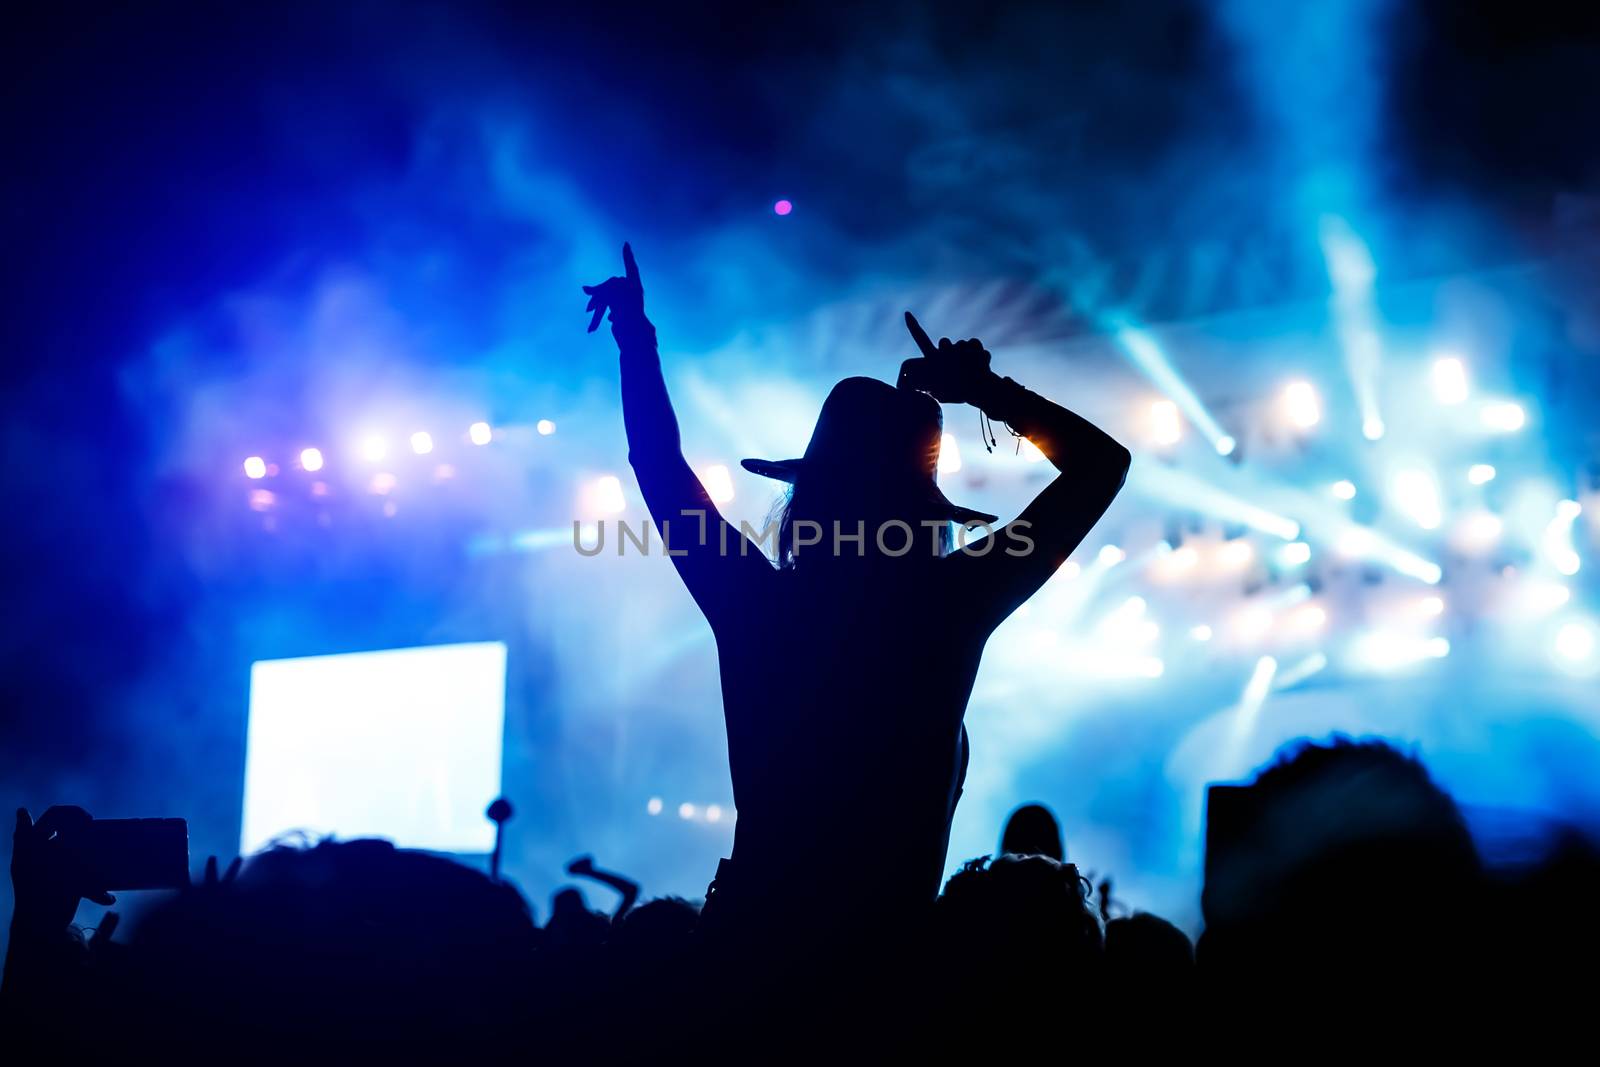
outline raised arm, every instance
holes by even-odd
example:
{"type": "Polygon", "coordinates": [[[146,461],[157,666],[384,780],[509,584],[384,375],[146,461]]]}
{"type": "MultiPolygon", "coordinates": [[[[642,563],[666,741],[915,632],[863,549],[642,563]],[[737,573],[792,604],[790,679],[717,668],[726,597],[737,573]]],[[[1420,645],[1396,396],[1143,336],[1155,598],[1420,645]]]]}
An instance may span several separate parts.
{"type": "Polygon", "coordinates": [[[678,423],[666,388],[656,344],[656,330],[644,314],[642,284],[630,245],[623,245],[625,275],[583,289],[591,297],[587,310],[594,313],[588,329],[593,332],[609,309],[613,335],[619,348],[622,404],[630,461],[651,515],[686,586],[710,621],[716,624],[736,608],[746,585],[770,580],[774,572],[764,553],[721,515],[682,454],[678,423]]]}
{"type": "Polygon", "coordinates": [[[968,402],[1029,439],[1059,471],[1058,475],[1009,525],[953,553],[946,562],[964,604],[978,604],[989,625],[998,624],[1038,589],[1058,569],[1099,520],[1122,487],[1132,458],[1127,449],[1087,420],[990,370],[990,356],[978,340],[934,344],[909,312],[906,321],[924,359],[909,361],[902,377],[912,387],[925,387],[943,402],[968,402]]]}

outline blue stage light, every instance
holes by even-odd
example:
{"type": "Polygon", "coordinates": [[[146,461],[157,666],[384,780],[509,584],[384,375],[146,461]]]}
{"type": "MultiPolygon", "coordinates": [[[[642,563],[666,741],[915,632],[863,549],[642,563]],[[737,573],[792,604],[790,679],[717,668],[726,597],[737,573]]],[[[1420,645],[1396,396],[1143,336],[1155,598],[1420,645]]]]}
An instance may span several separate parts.
{"type": "Polygon", "coordinates": [[[263,458],[258,456],[251,456],[244,461],[243,468],[247,477],[253,480],[258,480],[266,477],[267,469],[266,464],[263,458]]]}

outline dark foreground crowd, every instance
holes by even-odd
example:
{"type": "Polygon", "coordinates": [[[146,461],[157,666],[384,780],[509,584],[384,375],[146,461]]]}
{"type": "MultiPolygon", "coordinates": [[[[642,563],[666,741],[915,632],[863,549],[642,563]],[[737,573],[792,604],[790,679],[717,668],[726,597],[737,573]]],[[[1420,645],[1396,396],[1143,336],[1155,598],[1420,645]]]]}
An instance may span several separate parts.
{"type": "MultiPolygon", "coordinates": [[[[569,871],[612,887],[622,899],[611,915],[592,910],[575,887],[559,892],[544,923],[514,887],[454,861],[365,839],[270,849],[173,895],[128,931],[110,913],[91,934],[71,925],[81,896],[106,899],[74,878],[53,841],[82,811],[54,808],[37,822],[19,811],[12,866],[17,898],[2,993],[7,1062],[308,1060],[457,1062],[488,1055],[621,1062],[931,1059],[1214,1049],[1300,1058],[1348,1039],[1435,1048],[1469,1046],[1492,1036],[1576,1033],[1581,1062],[1594,1001],[1600,854],[1577,833],[1557,837],[1539,860],[1508,870],[1485,869],[1456,805],[1416,760],[1383,743],[1339,741],[1298,746],[1212,811],[1203,892],[1204,931],[1197,944],[1161,917],[1122,909],[1064,859],[1060,830],[1044,808],[1022,807],[1007,826],[1000,854],[968,862],[923,909],[855,900],[858,921],[819,931],[801,915],[719,910],[673,896],[639,903],[633,883],[578,860],[569,871]],[[1273,1035],[1295,1042],[1271,1054],[1273,1035]]],[[[830,892],[852,894],[852,850],[840,847],[830,892]]]]}

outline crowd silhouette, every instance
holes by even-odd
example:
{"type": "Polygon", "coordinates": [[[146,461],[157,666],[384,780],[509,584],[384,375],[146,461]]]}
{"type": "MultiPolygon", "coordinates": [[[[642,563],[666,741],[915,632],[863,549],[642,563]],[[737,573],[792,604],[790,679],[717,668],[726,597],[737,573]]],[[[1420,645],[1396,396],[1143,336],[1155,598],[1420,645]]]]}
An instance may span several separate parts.
{"type": "Polygon", "coordinates": [[[1416,758],[1378,740],[1296,744],[1247,784],[1212,788],[1205,831],[1204,930],[1196,942],[1163,918],[1114,903],[1109,877],[1094,885],[1070,859],[1069,837],[1047,807],[1025,803],[1008,819],[995,854],[971,859],[941,886],[951,825],[970,757],[963,717],[984,644],[995,627],[1066,559],[1120,490],[1129,453],[1085,420],[994,373],[979,341],[934,342],[906,315],[915,349],[897,384],[846,378],[829,396],[803,458],[746,465],[792,484],[772,558],[721,516],[683,458],[632,249],[624,248],[624,275],[590,288],[591,332],[609,312],[618,348],[630,461],[675,565],[716,636],[737,819],[733,851],[715,870],[702,903],[669,896],[640,902],[640,885],[581,856],[567,870],[618,898],[610,912],[594,910],[576,885],[557,892],[543,921],[513,885],[464,863],[367,839],[272,847],[174,892],[123,934],[112,911],[91,934],[72,924],[81,898],[112,905],[68,847],[92,818],[77,807],[17,814],[11,868],[16,900],[0,1002],[7,1051],[41,1060],[97,1060],[130,1052],[159,1059],[460,1061],[474,1055],[571,1056],[585,1061],[863,1059],[1241,1047],[1246,1034],[1337,1035],[1408,1026],[1415,1040],[1443,1046],[1534,1017],[1578,1020],[1599,938],[1600,852],[1574,832],[1539,862],[1508,871],[1484,864],[1458,807],[1416,758]],[[936,486],[942,403],[967,403],[1038,446],[1060,473],[1011,524],[951,503],[936,486]]]}

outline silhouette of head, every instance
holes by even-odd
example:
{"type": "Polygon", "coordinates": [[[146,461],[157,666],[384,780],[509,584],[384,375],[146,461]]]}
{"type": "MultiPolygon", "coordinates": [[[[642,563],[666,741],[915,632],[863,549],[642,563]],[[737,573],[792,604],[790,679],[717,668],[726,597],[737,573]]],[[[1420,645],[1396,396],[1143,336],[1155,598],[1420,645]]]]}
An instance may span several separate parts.
{"type": "Polygon", "coordinates": [[[1135,987],[1148,984],[1169,985],[1185,981],[1192,976],[1194,968],[1194,950],[1190,939],[1171,922],[1149,913],[1140,912],[1131,916],[1112,920],[1105,927],[1105,961],[1109,978],[1135,987]]]}
{"type": "Polygon", "coordinates": [[[747,459],[742,464],[752,472],[791,483],[793,488],[778,525],[779,561],[789,566],[808,553],[814,558],[928,559],[950,550],[950,522],[995,522],[997,517],[952,504],[937,486],[937,463],[942,440],[942,413],[939,403],[926,392],[898,388],[872,378],[854,377],[838,382],[826,400],[803,458],[778,461],[747,459]],[[861,541],[841,541],[835,553],[835,525],[843,536],[865,533],[861,541]]]}
{"type": "Polygon", "coordinates": [[[992,974],[1000,970],[1018,981],[1025,981],[1045,970],[1084,977],[1083,971],[1098,964],[1102,946],[1102,932],[1089,903],[1090,886],[1074,866],[1040,855],[1004,855],[970,861],[948,881],[937,905],[940,932],[948,939],[949,952],[992,974]]]}
{"type": "Polygon", "coordinates": [[[1042,804],[1030,803],[1019,807],[1008,818],[1001,841],[1001,852],[1019,855],[1042,855],[1058,861],[1065,860],[1065,851],[1061,829],[1052,812],[1042,804]]]}

